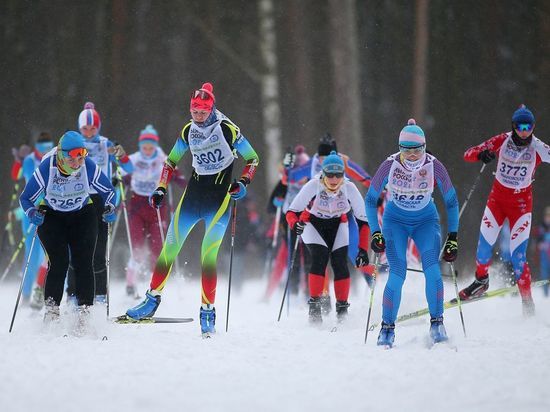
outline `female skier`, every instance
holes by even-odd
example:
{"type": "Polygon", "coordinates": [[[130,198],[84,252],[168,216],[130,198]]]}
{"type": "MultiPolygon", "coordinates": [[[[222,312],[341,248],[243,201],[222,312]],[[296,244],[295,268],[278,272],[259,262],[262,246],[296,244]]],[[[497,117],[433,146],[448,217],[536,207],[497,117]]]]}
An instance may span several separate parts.
{"type": "Polygon", "coordinates": [[[439,263],[439,258],[441,239],[439,216],[432,198],[435,182],[440,187],[446,205],[448,234],[443,256],[446,261],[454,261],[457,255],[458,209],[457,196],[446,169],[434,156],[426,153],[426,144],[424,132],[416,123],[414,119],[410,119],[399,135],[399,152],[392,155],[382,163],[373,179],[366,198],[366,208],[368,219],[372,229],[371,248],[377,254],[385,251],[389,264],[389,277],[384,291],[382,327],[378,339],[378,345],[392,347],[394,340],[394,324],[398,313],[401,297],[401,291],[406,275],[407,262],[406,257],[408,239],[412,238],[418,248],[426,281],[426,295],[431,316],[430,337],[435,342],[445,341],[447,337],[443,322],[443,304],[444,292],[439,263]],[[377,218],[377,203],[381,192],[387,184],[390,197],[383,214],[382,233],[377,218]]]}
{"type": "Polygon", "coordinates": [[[466,300],[483,294],[489,287],[488,269],[491,263],[492,250],[506,217],[510,227],[510,252],[515,277],[522,300],[522,307],[525,316],[533,315],[535,310],[531,294],[531,275],[526,256],[531,226],[533,197],[532,196],[532,184],[535,171],[541,162],[550,163],[550,147],[534,136],[535,118],[533,114],[524,104],[512,115],[512,131],[497,135],[482,143],[467,150],[464,155],[464,159],[469,162],[481,161],[487,164],[498,156],[498,163],[494,183],[482,218],[476,258],[475,282],[460,292],[460,298],[466,300]]]}
{"type": "Polygon", "coordinates": [[[111,183],[96,164],[87,157],[84,139],[78,132],[69,131],[62,136],[54,153],[45,157],[27,183],[20,199],[20,204],[31,223],[38,227],[37,233],[49,259],[49,268],[44,290],[46,310],[44,320],[47,322],[59,319],[59,306],[62,299],[64,283],[70,260],[74,269],[76,298],[78,303],[79,325],[84,328],[90,305],[94,303],[94,283],[93,256],[97,235],[97,226],[94,207],[90,197],[91,187],[101,196],[104,222],[112,223],[116,216],[113,201],[115,194],[111,183]],[[44,197],[38,209],[34,203],[43,193],[44,197]]]}
{"type": "Polygon", "coordinates": [[[167,236],[153,273],[149,289],[143,302],[125,313],[128,317],[137,320],[153,316],[161,301],[161,293],[165,285],[174,261],[191,230],[201,220],[205,220],[205,231],[201,251],[202,281],[200,317],[201,331],[205,337],[215,332],[215,296],[217,280],[216,262],[219,249],[229,220],[230,210],[229,204],[231,199],[240,199],[246,195],[246,187],[254,177],[259,160],[255,151],[236,125],[216,109],[212,83],[204,83],[200,89],[193,92],[191,96],[190,109],[192,120],[186,124],[165,162],[158,187],[150,198],[152,207],[160,207],[166,194],[166,188],[176,166],[187,150],[191,150],[193,173],[168,229],[167,236]],[[247,162],[238,181],[231,183],[233,164],[236,155],[235,151],[239,152],[247,162]]]}
{"type": "Polygon", "coordinates": [[[336,299],[336,311],[339,321],[343,320],[347,314],[350,283],[350,275],[347,263],[348,246],[349,242],[348,213],[351,208],[359,226],[359,251],[356,258],[356,266],[361,267],[368,265],[368,227],[363,199],[357,187],[350,181],[344,177],[345,165],[341,157],[333,150],[322,162],[322,173],[305,184],[289,206],[286,217],[289,226],[297,236],[301,235],[311,255],[311,265],[308,278],[310,297],[309,302],[309,318],[312,323],[322,323],[321,297],[324,285],[326,267],[330,258],[334,273],[334,287],[336,299]]]}

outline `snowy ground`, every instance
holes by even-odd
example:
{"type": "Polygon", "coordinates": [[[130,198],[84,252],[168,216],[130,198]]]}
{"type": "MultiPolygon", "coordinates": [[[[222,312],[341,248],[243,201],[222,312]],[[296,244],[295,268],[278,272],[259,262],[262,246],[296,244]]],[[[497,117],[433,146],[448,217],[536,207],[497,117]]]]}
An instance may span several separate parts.
{"type": "MultiPolygon", "coordinates": [[[[537,309],[536,318],[523,320],[519,298],[511,296],[495,298],[465,306],[464,310],[468,339],[463,338],[457,309],[448,310],[445,320],[451,343],[428,350],[425,343],[428,327],[428,318],[404,322],[396,327],[396,347],[389,351],[375,345],[378,330],[371,332],[367,344],[363,344],[368,298],[365,285],[354,279],[349,321],[333,333],[329,332],[336,322],[332,313],[319,330],[308,326],[304,299],[291,301],[289,316],[285,313],[279,324],[276,320],[281,294],[277,293],[269,304],[259,302],[265,285],[258,281],[245,284],[241,294],[232,295],[229,332],[225,334],[226,283],[221,280],[218,286],[218,333],[213,339],[202,340],[198,322],[169,325],[111,325],[96,311],[94,321],[98,337],[62,337],[63,332],[44,332],[40,316],[23,307],[18,314],[13,333],[7,334],[18,285],[9,282],[0,286],[0,403],[3,411],[198,411],[392,411],[550,411],[550,299],[543,299],[541,289],[534,292],[537,309]],[[109,340],[100,341],[104,334],[109,340]]],[[[199,284],[174,277],[167,286],[158,316],[198,316],[199,284]]],[[[425,307],[422,276],[410,273],[405,286],[400,314],[425,307]]],[[[125,297],[122,282],[112,285],[111,314],[120,314],[136,302],[125,297]]],[[[382,277],[377,286],[373,322],[380,320],[382,290],[386,279],[382,277]]],[[[451,284],[446,284],[446,299],[455,293],[451,284]]]]}

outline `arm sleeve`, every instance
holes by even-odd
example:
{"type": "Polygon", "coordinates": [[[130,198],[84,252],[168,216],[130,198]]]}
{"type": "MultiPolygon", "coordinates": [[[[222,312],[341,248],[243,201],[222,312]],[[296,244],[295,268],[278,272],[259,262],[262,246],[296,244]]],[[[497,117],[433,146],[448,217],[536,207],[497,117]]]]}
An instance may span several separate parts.
{"type": "Polygon", "coordinates": [[[23,177],[27,183],[32,176],[34,172],[35,168],[35,163],[32,157],[33,156],[28,156],[24,159],[22,169],[23,173],[23,177]]]}
{"type": "Polygon", "coordinates": [[[360,166],[347,157],[348,156],[341,155],[344,161],[345,168],[345,172],[346,176],[355,181],[361,183],[364,187],[369,187],[371,182],[371,176],[360,166]]]}
{"type": "Polygon", "coordinates": [[[365,200],[366,206],[366,215],[372,231],[380,231],[381,229],[378,223],[377,210],[377,204],[381,193],[388,181],[389,174],[393,160],[389,159],[382,163],[372,180],[365,200]]]}
{"type": "Polygon", "coordinates": [[[506,132],[492,137],[486,141],[476,146],[474,146],[466,150],[464,154],[464,160],[468,162],[475,162],[479,161],[478,155],[485,150],[489,150],[495,153],[497,153],[502,145],[507,136],[506,132]]]}
{"type": "Polygon", "coordinates": [[[447,212],[447,224],[448,232],[458,232],[459,220],[459,205],[457,195],[446,169],[444,166],[439,160],[435,159],[434,162],[434,173],[436,181],[443,197],[447,212]]]}
{"type": "Polygon", "coordinates": [[[256,172],[257,167],[259,163],[259,158],[257,154],[247,139],[241,134],[240,135],[235,142],[234,147],[241,155],[245,160],[246,164],[241,173],[241,180],[247,184],[251,182],[256,172]]]}
{"type": "Polygon", "coordinates": [[[46,187],[46,183],[49,179],[49,159],[45,159],[34,172],[28,181],[20,197],[20,204],[22,208],[27,216],[29,210],[34,207],[35,202],[40,198],[46,187]]]}
{"type": "Polygon", "coordinates": [[[87,170],[89,184],[96,190],[103,200],[106,207],[108,206],[115,207],[115,202],[116,196],[114,188],[110,180],[92,160],[88,158],[86,158],[85,166],[87,170]]]}
{"type": "Polygon", "coordinates": [[[186,139],[192,122],[187,123],[182,130],[181,135],[176,141],[169,154],[167,159],[164,164],[161,174],[160,180],[158,186],[166,189],[169,183],[174,172],[176,166],[189,148],[189,146],[186,139]]]}
{"type": "Polygon", "coordinates": [[[13,181],[16,181],[20,179],[21,177],[21,173],[22,165],[21,161],[14,161],[12,165],[11,172],[11,177],[13,181]]]}

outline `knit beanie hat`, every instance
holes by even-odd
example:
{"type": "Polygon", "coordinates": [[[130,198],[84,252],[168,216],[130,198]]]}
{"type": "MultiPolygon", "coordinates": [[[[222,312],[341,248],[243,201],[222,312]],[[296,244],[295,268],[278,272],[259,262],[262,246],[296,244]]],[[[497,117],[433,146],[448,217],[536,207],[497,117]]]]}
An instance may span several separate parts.
{"type": "Polygon", "coordinates": [[[426,143],[424,132],[420,127],[416,125],[416,120],[412,118],[408,120],[408,124],[401,131],[399,137],[399,145],[406,147],[415,147],[427,144],[426,143]]]}
{"type": "Polygon", "coordinates": [[[515,111],[512,117],[512,123],[517,124],[526,123],[530,124],[534,124],[535,122],[535,118],[532,112],[523,104],[521,104],[519,108],[515,111]]]}
{"type": "Polygon", "coordinates": [[[329,155],[324,158],[322,165],[322,169],[324,173],[344,173],[345,166],[342,158],[338,155],[336,151],[331,151],[329,155]]]}
{"type": "Polygon", "coordinates": [[[159,141],[159,137],[157,132],[154,128],[153,125],[150,124],[145,127],[145,129],[141,130],[138,140],[140,146],[142,143],[146,143],[153,144],[158,146],[159,141]]]}
{"type": "Polygon", "coordinates": [[[95,109],[95,105],[91,102],[87,102],[84,106],[84,110],[80,114],[78,119],[78,123],[79,129],[85,126],[95,126],[99,130],[101,126],[101,121],[100,117],[98,113],[95,109]]]}
{"type": "Polygon", "coordinates": [[[215,97],[213,93],[213,84],[206,82],[208,83],[204,83],[200,89],[193,92],[191,96],[190,109],[201,110],[212,111],[215,101],[215,97]]]}

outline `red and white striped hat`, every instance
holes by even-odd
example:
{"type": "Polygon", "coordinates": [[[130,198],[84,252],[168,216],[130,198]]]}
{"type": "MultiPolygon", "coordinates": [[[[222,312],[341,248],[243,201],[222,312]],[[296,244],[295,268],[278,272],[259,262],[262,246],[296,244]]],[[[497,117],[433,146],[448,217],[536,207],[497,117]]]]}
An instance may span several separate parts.
{"type": "Polygon", "coordinates": [[[85,126],[95,126],[99,130],[101,126],[101,119],[98,113],[95,109],[95,105],[91,102],[87,102],[84,106],[84,110],[80,114],[78,120],[79,129],[85,126]]]}

